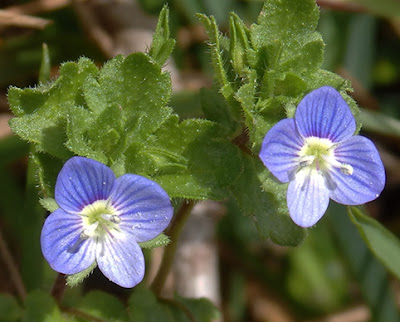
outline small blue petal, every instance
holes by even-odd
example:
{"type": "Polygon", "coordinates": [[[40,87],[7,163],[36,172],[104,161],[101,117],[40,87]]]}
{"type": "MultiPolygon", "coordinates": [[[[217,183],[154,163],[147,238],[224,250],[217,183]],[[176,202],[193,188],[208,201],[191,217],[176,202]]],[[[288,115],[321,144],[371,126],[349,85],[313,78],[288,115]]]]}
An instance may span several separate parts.
{"type": "Polygon", "coordinates": [[[134,232],[136,242],[141,242],[151,240],[161,233],[168,225],[173,215],[173,209],[168,194],[155,182],[141,176],[130,174],[126,174],[117,178],[109,199],[114,207],[119,213],[121,221],[120,228],[124,230],[134,232]]]}
{"type": "Polygon", "coordinates": [[[145,269],[144,257],[140,247],[135,240],[135,236],[131,233],[122,231],[120,232],[115,231],[111,234],[106,234],[102,240],[98,245],[96,253],[96,258],[99,268],[108,279],[122,287],[129,288],[133,287],[143,280],[145,269]]]}
{"type": "Polygon", "coordinates": [[[308,168],[304,168],[297,173],[296,174],[294,180],[289,183],[287,194],[287,201],[290,215],[293,221],[298,225],[302,227],[309,227],[314,225],[324,215],[329,203],[329,191],[326,185],[325,178],[314,169],[308,168]]]}
{"type": "Polygon", "coordinates": [[[304,142],[297,130],[293,119],[284,119],[279,122],[268,131],[263,141],[259,156],[264,164],[276,178],[277,178],[282,182],[290,182],[293,172],[298,167],[299,161],[295,159],[298,158],[298,153],[304,144],[304,142]]]}
{"type": "Polygon", "coordinates": [[[303,137],[312,137],[327,138],[334,142],[340,142],[352,136],[356,129],[356,124],[350,109],[345,101],[337,91],[333,88],[328,86],[324,86],[306,95],[300,103],[297,108],[295,116],[296,125],[298,130],[303,137]]]}
{"type": "Polygon", "coordinates": [[[82,157],[73,157],[67,161],[61,170],[58,176],[55,189],[55,200],[60,207],[69,212],[76,213],[80,212],[85,206],[92,203],[97,200],[103,200],[107,199],[109,195],[115,180],[115,176],[111,169],[105,165],[94,160],[82,157]]]}
{"type": "Polygon", "coordinates": [[[60,208],[51,214],[45,221],[41,234],[41,246],[43,255],[50,265],[54,270],[64,274],[75,274],[89,267],[95,261],[95,244],[91,239],[81,240],[80,235],[83,230],[82,218],[80,216],[68,213],[60,208]]]}
{"type": "Polygon", "coordinates": [[[383,165],[377,150],[372,142],[367,138],[360,136],[355,136],[341,143],[335,150],[336,157],[339,162],[350,165],[353,169],[353,173],[350,175],[342,173],[341,169],[333,168],[330,174],[336,188],[330,192],[330,198],[339,203],[347,205],[357,205],[366,203],[375,199],[379,196],[383,189],[385,184],[385,173],[383,165]]]}

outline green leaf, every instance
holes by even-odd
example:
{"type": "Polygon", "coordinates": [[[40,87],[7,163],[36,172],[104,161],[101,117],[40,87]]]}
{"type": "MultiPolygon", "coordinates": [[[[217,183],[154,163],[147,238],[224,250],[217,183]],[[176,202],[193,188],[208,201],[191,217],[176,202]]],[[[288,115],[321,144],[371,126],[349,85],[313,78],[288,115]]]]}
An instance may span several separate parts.
{"type": "Polygon", "coordinates": [[[349,268],[360,288],[361,293],[370,309],[371,313],[370,321],[383,321],[392,322],[399,321],[398,309],[390,286],[388,274],[383,266],[374,256],[367,247],[357,231],[356,227],[351,222],[344,206],[336,204],[331,202],[327,214],[344,258],[348,264],[349,268]]]}
{"type": "MultiPolygon", "coordinates": [[[[256,24],[252,26],[252,41],[254,46],[257,50],[267,45],[276,43],[282,46],[294,46],[296,42],[298,45],[306,42],[306,38],[313,35],[318,23],[319,16],[319,12],[318,8],[313,0],[267,0],[264,5],[256,24]],[[302,39],[297,36],[304,35],[302,39]]],[[[283,47],[281,50],[285,50],[283,47]]]]}
{"type": "Polygon", "coordinates": [[[113,322],[122,321],[120,322],[127,321],[128,315],[126,310],[122,302],[116,297],[104,292],[95,290],[87,293],[79,303],[77,307],[79,310],[90,315],[94,317],[99,318],[105,321],[115,321],[113,322]]]}
{"type": "Polygon", "coordinates": [[[39,201],[42,207],[46,209],[47,211],[52,212],[58,209],[59,207],[60,206],[56,203],[55,199],[51,198],[42,198],[44,199],[40,199],[39,201]]]}
{"type": "Polygon", "coordinates": [[[208,299],[194,299],[184,298],[176,295],[173,300],[167,299],[163,299],[157,300],[156,296],[149,290],[137,286],[128,301],[130,316],[130,321],[141,322],[156,322],[160,321],[171,322],[188,322],[192,321],[205,322],[210,322],[220,317],[217,309],[208,299]]]}
{"type": "Polygon", "coordinates": [[[175,321],[191,321],[190,316],[194,320],[198,322],[209,322],[220,319],[221,317],[220,313],[213,303],[211,303],[210,300],[203,298],[185,298],[178,295],[175,295],[174,301],[168,301],[169,306],[173,313],[175,321]]]}
{"type": "Polygon", "coordinates": [[[38,290],[28,294],[28,295],[25,301],[25,311],[23,315],[22,322],[33,322],[40,321],[44,322],[65,321],[65,320],[62,316],[60,311],[54,299],[48,294],[44,292],[38,290]]]}
{"type": "Polygon", "coordinates": [[[64,63],[60,70],[60,76],[54,83],[31,89],[10,88],[9,93],[10,106],[16,117],[9,121],[13,131],[24,139],[35,144],[37,151],[45,152],[60,159],[65,160],[76,154],[92,158],[109,165],[121,156],[128,142],[142,142],[167,119],[172,110],[166,106],[171,93],[170,75],[161,72],[161,67],[145,54],[137,53],[126,57],[118,56],[105,64],[101,71],[88,59],[82,58],[76,63],[64,63]]]}
{"type": "Polygon", "coordinates": [[[228,188],[234,184],[236,179],[242,171],[242,163],[239,150],[223,137],[220,129],[216,124],[209,121],[197,119],[189,119],[179,123],[178,116],[171,116],[168,121],[149,137],[141,143],[135,143],[127,150],[125,163],[126,171],[143,175],[149,177],[161,185],[171,197],[179,197],[193,199],[210,199],[221,200],[229,194],[228,188]]]}
{"type": "Polygon", "coordinates": [[[305,230],[294,224],[289,215],[286,203],[286,185],[276,182],[261,163],[261,161],[245,156],[244,159],[244,170],[234,186],[231,189],[233,195],[244,214],[253,218],[260,237],[264,239],[270,238],[274,242],[280,245],[287,246],[296,246],[301,243],[305,236],[305,230]]]}
{"type": "Polygon", "coordinates": [[[232,67],[236,73],[241,76],[245,74],[245,69],[247,64],[247,54],[250,49],[249,36],[249,31],[240,18],[235,14],[231,13],[229,18],[230,34],[230,50],[232,67]]]}
{"type": "Polygon", "coordinates": [[[75,108],[79,105],[84,105],[81,89],[87,78],[94,77],[98,72],[96,66],[89,60],[85,58],[81,58],[78,63],[66,63],[61,66],[60,73],[60,77],[53,83],[49,85],[42,84],[36,88],[21,89],[14,87],[10,88],[8,94],[9,103],[12,111],[17,117],[10,120],[10,125],[13,131],[23,139],[36,144],[38,151],[45,152],[62,159],[66,159],[72,156],[72,153],[67,150],[65,146],[66,136],[66,120],[69,115],[73,114],[75,108]]]}
{"type": "Polygon", "coordinates": [[[84,281],[94,270],[97,266],[97,262],[95,261],[94,261],[91,266],[90,266],[86,269],[78,273],[72,275],[68,275],[66,279],[66,284],[71,287],[72,287],[76,286],[84,281]]]}
{"type": "Polygon", "coordinates": [[[153,248],[165,246],[169,244],[170,242],[170,241],[169,237],[168,237],[162,233],[161,234],[154,238],[154,239],[144,242],[139,243],[139,244],[141,248],[145,248],[152,249],[153,248]]]}
{"type": "Polygon", "coordinates": [[[155,32],[153,36],[153,41],[149,51],[149,55],[161,66],[163,65],[170,55],[175,45],[175,40],[170,38],[169,23],[169,11],[167,5],[164,6],[159,15],[158,21],[155,32]]]}
{"type": "Polygon", "coordinates": [[[363,129],[385,135],[400,137],[400,121],[397,119],[384,114],[380,112],[364,109],[360,109],[359,120],[363,125],[363,129]]]}
{"type": "Polygon", "coordinates": [[[136,287],[133,293],[130,297],[128,301],[128,305],[130,318],[129,321],[136,322],[157,322],[161,321],[170,322],[176,322],[173,318],[173,316],[169,310],[168,310],[167,306],[158,302],[156,296],[149,290],[144,288],[140,287],[136,287]]]}
{"type": "Polygon", "coordinates": [[[38,181],[40,191],[39,192],[41,196],[45,198],[54,197],[54,192],[56,180],[59,172],[63,166],[63,162],[59,159],[54,158],[47,154],[41,153],[35,153],[30,156],[35,164],[37,165],[37,169],[36,178],[38,181]]]}
{"type": "Polygon", "coordinates": [[[302,245],[295,249],[291,249],[288,254],[289,268],[287,276],[287,283],[289,291],[295,300],[308,310],[316,314],[328,313],[339,310],[344,305],[348,303],[349,283],[348,273],[342,262],[341,254],[337,248],[331,232],[328,228],[326,217],[324,216],[317,226],[310,230],[307,237],[302,245]]]}
{"type": "Polygon", "coordinates": [[[397,237],[378,222],[371,217],[364,214],[359,208],[353,207],[348,207],[349,216],[359,231],[362,237],[373,254],[381,261],[383,265],[399,279],[400,279],[400,241],[397,237]]]}
{"type": "Polygon", "coordinates": [[[116,103],[121,110],[125,126],[124,128],[128,141],[137,142],[145,141],[149,134],[157,130],[172,112],[171,108],[166,106],[170,98],[171,92],[171,85],[170,76],[166,73],[162,73],[159,65],[154,63],[149,57],[142,53],[135,53],[124,59],[122,56],[118,56],[105,64],[100,73],[98,81],[100,86],[98,90],[94,87],[89,87],[85,89],[85,95],[94,100],[98,95],[98,91],[102,92],[105,99],[105,107],[116,103]]]}
{"type": "Polygon", "coordinates": [[[50,80],[51,64],[50,60],[50,56],[47,44],[44,43],[42,46],[42,59],[39,74],[39,82],[42,83],[48,82],[50,80]]]}
{"type": "Polygon", "coordinates": [[[1,294],[0,292],[0,320],[3,321],[13,321],[20,320],[22,314],[22,310],[19,305],[16,299],[10,295],[8,294],[1,294]]]}
{"type": "Polygon", "coordinates": [[[229,107],[224,100],[222,96],[213,89],[202,88],[200,91],[201,106],[206,118],[217,123],[223,130],[227,137],[233,137],[241,130],[240,125],[237,121],[236,122],[230,113],[229,107]]]}
{"type": "Polygon", "coordinates": [[[208,17],[202,14],[197,14],[197,16],[205,28],[209,37],[209,44],[211,52],[211,60],[214,71],[216,81],[224,98],[228,102],[231,109],[232,116],[236,119],[240,117],[240,113],[238,107],[234,101],[234,89],[228,77],[228,72],[224,66],[221,48],[220,44],[222,37],[219,32],[215,19],[213,16],[208,17]]]}

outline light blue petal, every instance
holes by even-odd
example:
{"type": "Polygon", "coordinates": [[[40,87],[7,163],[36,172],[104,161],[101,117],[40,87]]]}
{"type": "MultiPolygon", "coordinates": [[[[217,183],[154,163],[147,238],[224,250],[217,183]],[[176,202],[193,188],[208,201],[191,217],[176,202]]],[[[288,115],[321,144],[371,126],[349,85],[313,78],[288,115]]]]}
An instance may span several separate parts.
{"type": "Polygon", "coordinates": [[[135,240],[132,233],[121,231],[113,231],[112,234],[105,234],[101,242],[99,242],[96,253],[96,258],[99,268],[108,279],[122,287],[129,288],[133,287],[143,280],[145,268],[144,257],[141,249],[135,240]]]}
{"type": "Polygon", "coordinates": [[[53,269],[58,272],[65,274],[75,274],[89,267],[95,261],[95,244],[91,239],[81,240],[80,235],[83,230],[82,218],[80,216],[68,213],[59,208],[50,215],[45,222],[41,234],[41,246],[43,255],[53,269]]]}
{"type": "Polygon", "coordinates": [[[349,164],[353,169],[353,173],[349,175],[344,174],[340,169],[334,168],[330,173],[332,180],[335,184],[335,189],[331,191],[330,196],[336,202],[347,205],[357,205],[366,203],[375,199],[379,196],[383,189],[385,184],[385,171],[381,160],[377,150],[372,142],[367,138],[360,136],[355,136],[341,143],[335,150],[336,159],[341,163],[349,164]]]}
{"type": "Polygon", "coordinates": [[[350,109],[345,101],[337,91],[333,88],[328,86],[324,86],[306,95],[300,103],[297,108],[295,116],[296,125],[298,130],[303,137],[311,137],[311,136],[330,139],[333,142],[340,142],[352,136],[356,129],[356,123],[350,109]]]}
{"type": "Polygon", "coordinates": [[[317,170],[309,168],[304,168],[297,173],[293,181],[289,183],[287,194],[287,201],[290,215],[293,221],[298,225],[302,227],[309,227],[314,225],[324,215],[329,203],[329,191],[326,185],[326,180],[317,170]]]}
{"type": "Polygon", "coordinates": [[[150,240],[159,235],[169,224],[173,215],[173,209],[168,194],[155,182],[141,176],[130,174],[126,174],[116,179],[115,184],[110,196],[110,201],[119,214],[121,219],[120,228],[134,233],[136,242],[142,242],[150,240]]]}
{"type": "Polygon", "coordinates": [[[68,212],[78,213],[83,208],[87,205],[92,203],[97,200],[103,200],[107,199],[109,195],[115,180],[115,176],[111,169],[99,162],[94,160],[82,157],[73,157],[67,161],[61,170],[58,176],[55,188],[55,199],[59,206],[68,212]]]}
{"type": "Polygon", "coordinates": [[[294,119],[284,119],[279,122],[268,131],[263,141],[259,156],[264,164],[274,176],[282,182],[289,182],[293,173],[300,163],[296,158],[298,158],[298,153],[301,149],[304,143],[302,138],[296,129],[294,119]]]}

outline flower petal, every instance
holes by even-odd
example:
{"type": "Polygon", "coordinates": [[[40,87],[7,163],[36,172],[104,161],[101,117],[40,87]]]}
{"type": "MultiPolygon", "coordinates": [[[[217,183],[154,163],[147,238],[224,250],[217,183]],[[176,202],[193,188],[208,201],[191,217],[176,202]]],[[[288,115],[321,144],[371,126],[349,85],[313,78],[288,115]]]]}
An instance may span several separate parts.
{"type": "Polygon", "coordinates": [[[119,214],[121,219],[120,228],[129,231],[133,231],[137,242],[141,242],[151,240],[161,233],[168,225],[173,215],[173,209],[168,194],[155,182],[141,176],[130,174],[126,174],[116,179],[114,187],[111,193],[110,198],[112,204],[119,214]]]}
{"type": "Polygon", "coordinates": [[[324,215],[329,203],[329,191],[326,185],[325,179],[317,170],[307,167],[299,171],[296,175],[294,180],[289,183],[287,194],[287,201],[290,215],[293,221],[298,225],[302,227],[309,227],[315,224],[324,215]]]}
{"type": "Polygon", "coordinates": [[[61,170],[58,176],[55,189],[55,199],[59,206],[68,212],[77,213],[85,206],[92,203],[97,200],[107,199],[111,190],[115,180],[115,176],[111,169],[105,165],[97,161],[82,157],[73,157],[67,161],[61,170]]]}
{"type": "Polygon", "coordinates": [[[122,231],[113,231],[112,234],[104,234],[102,241],[99,241],[96,254],[96,258],[99,268],[108,279],[122,287],[130,288],[141,282],[144,276],[145,266],[143,252],[135,240],[135,236],[131,233],[122,231]]]}
{"type": "Polygon", "coordinates": [[[282,182],[286,182],[290,181],[293,172],[298,166],[300,162],[296,160],[299,156],[298,153],[301,149],[304,143],[302,138],[295,127],[295,123],[293,119],[283,119],[270,129],[267,133],[263,141],[260,153],[259,155],[262,161],[272,174],[282,182]]]}
{"type": "Polygon", "coordinates": [[[349,107],[345,101],[341,96],[334,88],[327,86],[322,87],[313,91],[305,96],[298,106],[296,111],[295,118],[297,129],[303,137],[312,137],[327,138],[334,142],[340,142],[352,136],[356,129],[356,123],[349,107]]]}
{"type": "Polygon", "coordinates": [[[357,205],[366,203],[375,199],[379,196],[383,189],[385,184],[385,171],[381,160],[377,150],[373,143],[367,138],[360,136],[355,136],[341,143],[335,150],[336,159],[341,163],[350,165],[353,169],[353,173],[345,175],[340,169],[333,168],[330,174],[333,182],[335,183],[336,188],[330,192],[330,198],[339,203],[347,205],[357,205]]]}
{"type": "Polygon", "coordinates": [[[95,261],[95,243],[90,239],[81,239],[80,235],[83,230],[82,218],[78,215],[70,214],[59,208],[51,214],[45,221],[41,234],[41,246],[43,255],[50,265],[54,270],[64,274],[75,274],[89,267],[95,261]]]}

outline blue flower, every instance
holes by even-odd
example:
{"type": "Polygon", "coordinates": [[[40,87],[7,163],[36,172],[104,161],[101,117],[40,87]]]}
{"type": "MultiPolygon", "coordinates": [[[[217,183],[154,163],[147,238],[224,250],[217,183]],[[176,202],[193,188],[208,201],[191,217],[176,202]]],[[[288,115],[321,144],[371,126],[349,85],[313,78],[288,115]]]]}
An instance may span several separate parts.
{"type": "Polygon", "coordinates": [[[113,282],[123,287],[132,287],[138,284],[144,277],[144,259],[142,251],[138,243],[150,240],[156,237],[168,226],[173,214],[173,210],[168,194],[156,183],[139,175],[125,174],[117,179],[110,168],[96,161],[82,157],[73,157],[67,161],[58,176],[55,188],[55,199],[60,208],[56,210],[46,219],[41,235],[41,245],[44,256],[54,270],[64,274],[73,274],[83,271],[96,261],[99,268],[106,277],[113,282]]]}
{"type": "Polygon", "coordinates": [[[294,119],[284,119],[277,123],[265,136],[259,156],[265,165],[276,178],[284,183],[289,182],[287,193],[287,202],[290,215],[293,221],[301,227],[309,227],[315,224],[324,214],[329,204],[329,198],[341,204],[348,205],[359,205],[373,200],[379,196],[385,185],[385,174],[383,165],[375,146],[369,139],[357,135],[353,136],[356,129],[356,123],[348,105],[337,91],[333,87],[324,86],[306,95],[297,107],[294,119]]]}

